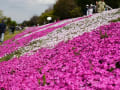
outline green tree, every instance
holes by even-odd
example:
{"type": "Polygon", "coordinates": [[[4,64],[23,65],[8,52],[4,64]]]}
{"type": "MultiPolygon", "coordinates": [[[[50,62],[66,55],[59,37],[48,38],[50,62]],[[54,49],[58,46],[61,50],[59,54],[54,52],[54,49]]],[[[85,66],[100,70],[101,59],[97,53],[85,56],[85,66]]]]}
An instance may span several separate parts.
{"type": "Polygon", "coordinates": [[[16,21],[11,21],[11,25],[14,26],[18,25],[17,24],[16,21]]]}
{"type": "Polygon", "coordinates": [[[105,3],[112,7],[113,8],[120,8],[120,0],[105,0],[105,3]]]}
{"type": "Polygon", "coordinates": [[[23,26],[30,26],[29,21],[26,21],[26,20],[22,22],[20,26],[22,25],[23,26]]]}
{"type": "Polygon", "coordinates": [[[1,9],[0,11],[0,17],[4,16],[3,15],[3,11],[1,9]]]}
{"type": "Polygon", "coordinates": [[[74,9],[70,11],[71,17],[76,17],[81,16],[81,11],[80,7],[78,7],[74,8],[74,9]]]}
{"type": "Polygon", "coordinates": [[[73,16],[73,11],[76,15],[75,15],[76,17],[78,15],[79,17],[79,13],[77,12],[80,12],[78,8],[79,8],[76,4],[74,0],[58,0],[54,6],[54,15],[59,17],[60,19],[64,19],[73,17],[72,14],[73,16]],[[76,13],[77,13],[78,14],[76,14],[76,13]]]}
{"type": "Polygon", "coordinates": [[[38,23],[38,18],[40,17],[36,16],[34,16],[30,19],[30,23],[29,21],[30,25],[37,25],[38,23]]]}
{"type": "Polygon", "coordinates": [[[52,18],[51,22],[55,22],[53,21],[57,18],[53,13],[55,12],[53,10],[49,10],[49,11],[42,13],[41,17],[40,15],[39,23],[41,24],[48,23],[47,18],[48,17],[52,17],[52,18]]]}
{"type": "Polygon", "coordinates": [[[7,19],[6,17],[6,23],[8,26],[11,25],[12,20],[11,19],[9,16],[7,19]]]}
{"type": "Polygon", "coordinates": [[[3,18],[3,12],[4,11],[0,10],[0,22],[3,18]]]}

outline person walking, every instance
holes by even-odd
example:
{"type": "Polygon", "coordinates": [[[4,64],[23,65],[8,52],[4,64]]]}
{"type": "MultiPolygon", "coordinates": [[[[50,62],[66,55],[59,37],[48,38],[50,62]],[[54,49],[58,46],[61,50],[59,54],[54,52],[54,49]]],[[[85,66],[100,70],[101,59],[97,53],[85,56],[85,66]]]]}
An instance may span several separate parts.
{"type": "Polygon", "coordinates": [[[0,22],[0,42],[3,42],[4,40],[4,34],[6,30],[6,23],[5,25],[4,21],[3,19],[1,24],[0,22]]]}
{"type": "Polygon", "coordinates": [[[106,4],[105,4],[104,0],[99,0],[101,1],[97,2],[97,12],[100,13],[104,11],[105,11],[106,4]]]}

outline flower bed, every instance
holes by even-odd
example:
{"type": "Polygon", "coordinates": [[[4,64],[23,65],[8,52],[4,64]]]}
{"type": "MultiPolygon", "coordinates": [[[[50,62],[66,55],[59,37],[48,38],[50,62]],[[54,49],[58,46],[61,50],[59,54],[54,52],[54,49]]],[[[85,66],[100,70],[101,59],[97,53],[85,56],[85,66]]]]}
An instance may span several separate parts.
{"type": "Polygon", "coordinates": [[[31,44],[26,46],[21,49],[21,50],[23,54],[27,52],[29,52],[31,55],[32,51],[39,49],[40,48],[46,47],[45,48],[47,47],[52,48],[60,42],[62,41],[66,41],[75,37],[79,35],[81,35],[85,32],[89,32],[97,28],[98,27],[102,26],[100,25],[104,25],[108,24],[109,21],[116,18],[120,17],[120,14],[119,13],[115,14],[115,13],[119,11],[119,9],[115,9],[113,10],[101,13],[94,14],[94,15],[88,18],[85,18],[81,20],[79,20],[64,27],[56,30],[40,38],[34,39],[31,41],[30,41],[31,43],[36,42],[35,44],[31,44]]]}
{"type": "Polygon", "coordinates": [[[44,48],[39,50],[33,55],[29,56],[25,55],[19,58],[19,59],[15,58],[9,61],[0,63],[0,87],[1,89],[14,90],[24,89],[25,90],[119,90],[120,88],[120,35],[120,22],[116,23],[112,23],[108,25],[102,26],[91,32],[87,32],[66,42],[62,42],[57,45],[52,49],[48,49],[44,48]],[[105,36],[102,38],[100,37],[105,36]]]}
{"type": "Polygon", "coordinates": [[[60,28],[66,26],[66,25],[71,23],[72,22],[73,22],[83,19],[87,17],[90,17],[88,16],[84,17],[82,17],[71,19],[65,20],[58,22],[57,23],[59,24],[55,25],[53,23],[51,28],[51,24],[49,28],[44,27],[45,29],[41,31],[41,29],[39,28],[35,29],[34,27],[35,30],[30,34],[27,34],[26,36],[19,39],[17,37],[15,40],[14,38],[12,39],[5,42],[6,45],[4,45],[0,46],[0,52],[1,50],[0,55],[0,57],[7,56],[5,55],[10,54],[14,52],[20,48],[21,47],[23,47],[29,44],[30,41],[34,39],[39,38],[46,35],[51,32],[57,29],[58,28],[60,28]],[[14,39],[14,42],[13,40],[14,39]]]}
{"type": "Polygon", "coordinates": [[[55,26],[61,24],[62,23],[60,22],[65,23],[65,21],[67,22],[69,20],[65,20],[64,22],[62,21],[57,22],[48,24],[42,26],[36,27],[29,27],[21,33],[17,35],[13,38],[4,42],[3,44],[5,44],[5,45],[10,43],[11,41],[15,41],[20,39],[26,36],[30,36],[29,35],[36,32],[37,31],[41,31],[48,28],[52,26],[55,26]],[[60,24],[58,24],[58,23],[59,23],[60,24]]]}

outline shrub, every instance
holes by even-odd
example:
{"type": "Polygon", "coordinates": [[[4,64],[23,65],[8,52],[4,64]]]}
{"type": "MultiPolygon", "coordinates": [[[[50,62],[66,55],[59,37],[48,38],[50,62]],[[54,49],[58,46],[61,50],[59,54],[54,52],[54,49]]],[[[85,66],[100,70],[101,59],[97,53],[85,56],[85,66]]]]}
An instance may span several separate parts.
{"type": "Polygon", "coordinates": [[[108,22],[116,22],[120,21],[120,18],[117,18],[119,19],[115,19],[108,22]]]}

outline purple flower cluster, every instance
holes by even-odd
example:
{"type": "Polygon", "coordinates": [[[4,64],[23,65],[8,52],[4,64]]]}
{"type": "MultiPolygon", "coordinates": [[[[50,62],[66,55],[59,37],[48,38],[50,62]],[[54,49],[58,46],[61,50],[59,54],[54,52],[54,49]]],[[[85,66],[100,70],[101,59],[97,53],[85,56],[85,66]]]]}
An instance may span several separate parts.
{"type": "Polygon", "coordinates": [[[43,48],[39,50],[33,55],[29,56],[27,54],[19,58],[20,59],[15,58],[6,62],[5,61],[0,63],[0,87],[1,89],[10,90],[59,90],[119,90],[120,88],[120,35],[120,23],[111,23],[111,24],[103,26],[102,26],[91,32],[84,33],[84,34],[66,42],[61,42],[52,49],[43,48]],[[100,30],[104,33],[106,32],[108,36],[107,38],[100,39],[100,30]]]}

